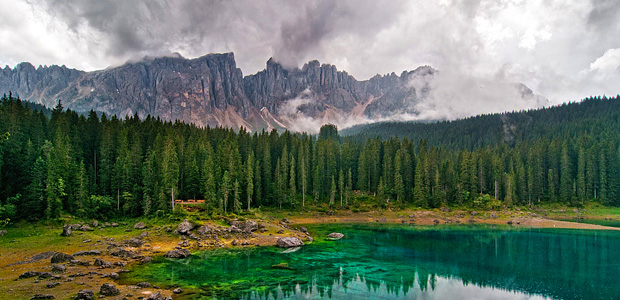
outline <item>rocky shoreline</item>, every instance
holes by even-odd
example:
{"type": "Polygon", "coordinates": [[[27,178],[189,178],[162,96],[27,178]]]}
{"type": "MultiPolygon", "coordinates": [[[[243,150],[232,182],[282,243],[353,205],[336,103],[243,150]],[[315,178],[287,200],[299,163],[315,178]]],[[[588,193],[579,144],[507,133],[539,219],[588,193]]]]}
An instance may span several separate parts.
{"type": "Polygon", "coordinates": [[[302,239],[310,243],[312,239],[305,228],[293,228],[290,221],[285,218],[279,221],[231,220],[228,227],[208,222],[198,224],[185,220],[175,226],[153,226],[140,222],[133,225],[112,223],[70,224],[58,229],[58,234],[68,241],[74,242],[81,235],[97,231],[104,232],[106,227],[121,229],[128,234],[121,239],[102,235],[100,240],[83,239],[81,247],[88,245],[90,249],[71,252],[61,247],[53,251],[46,251],[19,262],[0,267],[0,269],[13,267],[12,278],[1,278],[0,285],[10,284],[1,293],[27,295],[24,299],[73,299],[84,300],[104,297],[108,299],[140,299],[155,300],[192,298],[179,287],[162,287],[143,282],[132,285],[124,285],[117,282],[121,273],[126,272],[128,267],[134,264],[146,264],[151,262],[155,256],[163,256],[169,259],[182,259],[191,256],[191,251],[203,250],[227,247],[249,247],[278,245],[283,241],[294,239],[303,246],[302,239]]]}

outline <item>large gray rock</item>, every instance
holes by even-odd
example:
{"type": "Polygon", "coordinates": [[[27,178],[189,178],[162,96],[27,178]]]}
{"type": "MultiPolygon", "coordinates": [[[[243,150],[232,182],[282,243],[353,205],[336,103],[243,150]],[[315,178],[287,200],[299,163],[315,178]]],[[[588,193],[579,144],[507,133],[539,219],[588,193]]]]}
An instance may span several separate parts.
{"type": "Polygon", "coordinates": [[[93,231],[95,230],[88,225],[83,225],[78,229],[76,230],[83,231],[93,231]]]}
{"type": "Polygon", "coordinates": [[[204,235],[209,234],[213,232],[213,229],[207,225],[201,225],[196,231],[196,233],[200,235],[204,235]]]}
{"type": "Polygon", "coordinates": [[[106,283],[105,283],[101,286],[100,290],[100,294],[104,296],[115,296],[120,294],[120,292],[116,286],[112,284],[106,283]]]}
{"type": "Polygon", "coordinates": [[[279,247],[286,248],[303,246],[304,244],[302,240],[296,237],[284,237],[279,239],[278,238],[277,245],[279,247]]]}
{"type": "Polygon", "coordinates": [[[138,222],[134,224],[133,228],[136,229],[143,229],[147,227],[144,223],[140,222],[138,222]]]}
{"type": "Polygon", "coordinates": [[[57,273],[64,273],[66,271],[66,267],[65,265],[61,265],[53,264],[52,267],[52,272],[57,273]]]}
{"type": "Polygon", "coordinates": [[[159,291],[155,293],[150,295],[147,299],[148,300],[163,300],[172,299],[168,297],[164,297],[159,291]]]}
{"type": "Polygon", "coordinates": [[[152,286],[152,284],[148,282],[139,282],[135,284],[137,285],[136,286],[140,287],[141,288],[148,288],[152,286]]]}
{"type": "Polygon", "coordinates": [[[72,226],[70,225],[64,225],[63,228],[63,230],[61,234],[59,235],[64,236],[71,236],[72,234],[72,226]]]}
{"type": "Polygon", "coordinates": [[[65,262],[70,261],[73,259],[73,256],[60,252],[56,252],[51,258],[51,263],[53,264],[65,262]]]}
{"type": "Polygon", "coordinates": [[[229,223],[232,226],[230,227],[234,226],[244,232],[249,233],[250,233],[257,230],[258,228],[258,224],[257,222],[252,220],[248,220],[244,222],[234,220],[229,223]]]}
{"type": "Polygon", "coordinates": [[[113,249],[110,253],[113,257],[114,256],[122,258],[134,258],[138,255],[135,252],[123,249],[124,248],[115,248],[117,249],[113,249]]]}
{"type": "Polygon", "coordinates": [[[176,250],[171,250],[165,253],[164,256],[164,257],[171,258],[185,258],[190,256],[192,254],[186,249],[174,249],[176,250]]]}
{"type": "Polygon", "coordinates": [[[35,271],[27,271],[19,276],[19,279],[24,279],[38,276],[42,273],[41,272],[35,271]]]}
{"type": "Polygon", "coordinates": [[[190,231],[194,228],[194,224],[193,224],[186,219],[178,225],[176,231],[175,229],[175,233],[183,235],[188,235],[190,231]]]}
{"type": "Polygon", "coordinates": [[[125,242],[128,246],[133,247],[141,247],[144,243],[144,241],[142,239],[138,238],[131,238],[125,242]]]}
{"type": "Polygon", "coordinates": [[[94,298],[94,294],[92,290],[87,289],[83,289],[83,290],[78,291],[77,296],[73,299],[78,300],[93,300],[94,298]]]}

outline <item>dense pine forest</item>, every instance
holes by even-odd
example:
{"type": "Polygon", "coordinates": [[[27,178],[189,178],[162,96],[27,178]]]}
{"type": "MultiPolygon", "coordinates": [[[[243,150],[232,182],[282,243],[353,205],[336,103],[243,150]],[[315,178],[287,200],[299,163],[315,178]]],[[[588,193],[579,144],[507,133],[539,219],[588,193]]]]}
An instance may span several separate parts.
{"type": "Polygon", "coordinates": [[[206,199],[201,206],[207,214],[239,213],[259,207],[298,209],[307,206],[317,206],[328,209],[344,207],[355,209],[361,205],[435,208],[443,206],[466,206],[480,208],[548,203],[579,206],[593,200],[611,206],[620,206],[620,98],[597,97],[545,109],[481,116],[457,121],[428,124],[391,124],[368,128],[361,136],[340,138],[334,125],[323,126],[318,136],[285,132],[251,132],[217,128],[199,128],[190,124],[165,122],[150,116],[142,120],[135,116],[123,120],[91,112],[85,116],[63,108],[61,103],[48,114],[14,97],[5,95],[0,102],[0,133],[7,133],[0,145],[0,219],[23,220],[55,219],[65,213],[87,218],[106,218],[122,216],[156,216],[170,213],[173,199],[206,199]],[[385,137],[387,131],[402,133],[403,138],[385,137]]]}
{"type": "Polygon", "coordinates": [[[550,139],[561,138],[566,139],[587,133],[598,135],[613,135],[620,130],[620,124],[617,120],[619,106],[615,98],[598,97],[586,99],[580,103],[565,103],[559,106],[525,111],[496,114],[481,115],[453,121],[442,121],[433,123],[423,122],[383,122],[354,126],[341,131],[342,136],[350,136],[360,141],[377,137],[386,140],[396,136],[401,138],[405,137],[413,141],[426,140],[429,145],[438,146],[454,149],[467,149],[472,150],[480,147],[495,146],[504,143],[512,146],[520,142],[538,139],[550,139]]]}

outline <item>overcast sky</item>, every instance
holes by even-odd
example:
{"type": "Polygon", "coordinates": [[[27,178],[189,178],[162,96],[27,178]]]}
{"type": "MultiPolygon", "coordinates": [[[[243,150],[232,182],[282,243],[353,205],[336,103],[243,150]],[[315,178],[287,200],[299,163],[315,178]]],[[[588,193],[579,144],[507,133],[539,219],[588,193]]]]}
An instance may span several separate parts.
{"type": "Polygon", "coordinates": [[[0,15],[0,65],[12,66],[26,60],[36,65],[64,64],[70,67],[85,70],[101,69],[145,56],[157,56],[178,52],[185,57],[192,58],[215,52],[234,52],[237,63],[246,76],[263,69],[268,58],[273,56],[276,60],[288,66],[300,66],[313,59],[332,64],[361,80],[375,75],[414,69],[421,65],[430,65],[439,70],[507,81],[522,82],[554,103],[576,100],[589,95],[617,95],[620,91],[620,0],[535,1],[501,0],[443,0],[411,1],[385,0],[318,1],[306,0],[287,1],[165,0],[88,0],[76,1],[54,0],[3,0],[0,15]]]}

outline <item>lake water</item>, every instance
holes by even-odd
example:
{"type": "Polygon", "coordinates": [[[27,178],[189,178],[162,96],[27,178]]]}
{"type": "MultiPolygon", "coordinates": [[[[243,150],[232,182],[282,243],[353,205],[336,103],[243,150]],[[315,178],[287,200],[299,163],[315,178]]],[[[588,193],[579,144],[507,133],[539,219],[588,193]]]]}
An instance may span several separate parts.
{"type": "Polygon", "coordinates": [[[513,229],[506,227],[472,226],[434,227],[366,224],[368,225],[345,224],[341,225],[317,225],[308,227],[317,240],[294,252],[286,253],[281,249],[270,247],[204,251],[184,260],[157,258],[153,263],[135,267],[131,272],[123,275],[122,282],[127,284],[145,281],[164,287],[176,286],[197,288],[198,292],[188,295],[188,299],[419,299],[618,299],[620,295],[620,232],[543,229],[513,229]],[[338,241],[327,241],[321,238],[334,231],[344,233],[347,237],[338,241]],[[285,263],[294,270],[271,269],[273,264],[285,263]]]}

